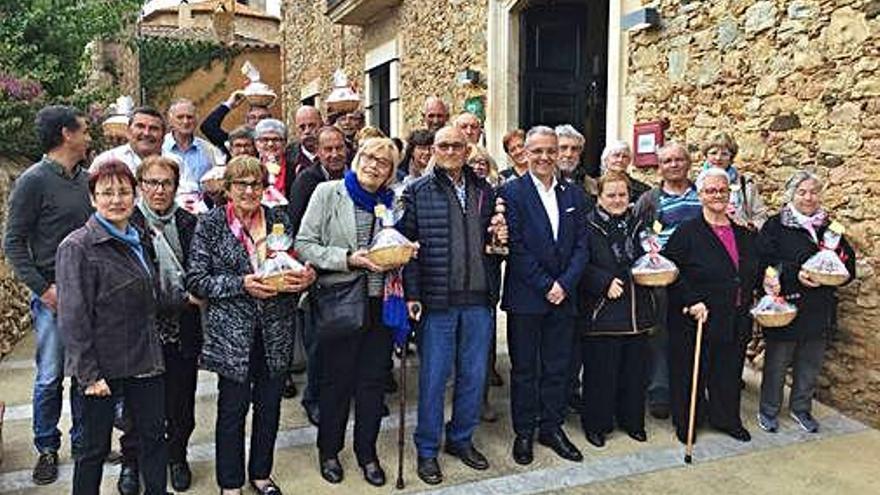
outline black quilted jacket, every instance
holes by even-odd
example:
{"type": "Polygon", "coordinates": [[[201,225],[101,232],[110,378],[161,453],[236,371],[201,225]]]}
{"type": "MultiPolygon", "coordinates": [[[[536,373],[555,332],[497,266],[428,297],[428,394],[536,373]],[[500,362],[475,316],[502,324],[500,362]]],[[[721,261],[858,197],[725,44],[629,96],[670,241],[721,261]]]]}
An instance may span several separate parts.
{"type": "MultiPolygon", "coordinates": [[[[187,288],[193,294],[208,301],[201,359],[201,366],[222,376],[242,383],[247,381],[250,351],[256,329],[262,331],[267,365],[271,374],[276,377],[288,370],[292,354],[296,303],[298,298],[297,294],[284,294],[262,301],[248,295],[243,286],[244,276],[252,272],[246,251],[227,226],[224,208],[216,208],[200,218],[193,239],[187,276],[187,288]]],[[[289,236],[294,236],[286,212],[277,208],[264,210],[268,232],[274,223],[283,223],[289,236]]]]}
{"type": "MultiPolygon", "coordinates": [[[[403,274],[406,300],[418,300],[428,309],[443,309],[449,306],[450,281],[449,276],[450,257],[465,256],[464,247],[451,245],[449,228],[450,210],[449,199],[442,182],[450,183],[449,179],[442,170],[436,170],[410,184],[404,192],[404,215],[399,225],[400,230],[409,239],[420,243],[418,258],[408,263],[403,274]]],[[[494,210],[495,192],[485,180],[478,178],[467,165],[464,169],[469,195],[473,192],[479,195],[479,208],[484,239],[481,244],[485,246],[489,240],[487,229],[494,210]]],[[[489,292],[489,304],[494,306],[498,293],[498,277],[492,270],[497,270],[498,258],[480,253],[483,258],[489,292]]]]}

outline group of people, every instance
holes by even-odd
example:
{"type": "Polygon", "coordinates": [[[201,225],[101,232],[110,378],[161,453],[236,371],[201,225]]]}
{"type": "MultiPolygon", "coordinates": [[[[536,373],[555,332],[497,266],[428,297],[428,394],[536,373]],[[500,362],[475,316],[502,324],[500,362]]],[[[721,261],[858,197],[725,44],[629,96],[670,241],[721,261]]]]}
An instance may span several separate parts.
{"type": "MultiPolygon", "coordinates": [[[[740,387],[746,344],[754,329],[749,311],[767,265],[779,268],[781,279],[776,295],[791,299],[800,312],[790,325],[769,331],[758,422],[765,431],[777,432],[787,367],[795,368],[789,412],[804,430],[819,430],[810,408],[829,330],[834,328],[836,289],[820,285],[799,267],[820,248],[831,217],[821,206],[822,180],[808,171],[797,172],[786,184],[786,203],[777,215],[768,215],[757,183],[735,168],[736,142],[724,132],[714,136],[701,148],[705,161],[694,183],[690,180],[691,160],[687,147],[673,142],[658,149],[660,185],[651,187],[630,176],[631,151],[624,141],[607,144],[597,179],[580,172],[585,139],[572,125],[514,130],[504,136],[505,169],[485,150],[480,119],[466,112],[452,118],[445,103],[434,96],[424,102],[424,125],[401,142],[365,125],[360,111],[323,117],[314,106],[296,110],[293,133],[265,107],[250,106],[245,125],[226,133],[221,122],[243,99],[235,93],[200,124],[206,140],[195,136],[195,104],[176,99],[165,114],[146,106],[132,110],[125,142],[92,158],[86,118],[72,107],[50,106],[38,113],[37,127],[45,155],[15,181],[3,247],[17,275],[29,287],[37,346],[34,406],[35,484],[52,483],[57,477],[63,376],[70,376],[74,494],[98,493],[114,426],[122,430],[120,492],[165,494],[169,476],[173,489],[184,492],[193,482],[186,451],[193,430],[197,369],[217,373],[216,480],[222,493],[240,493],[246,481],[260,494],[282,493],[272,477],[282,398],[298,394],[290,377],[299,333],[308,359],[302,406],[316,428],[320,475],[331,484],[343,482],[342,452],[350,408],[354,404],[354,453],[365,480],[376,487],[387,483],[376,447],[386,393],[396,388],[392,374],[394,349],[408,353],[410,339],[418,350],[418,422],[414,435],[418,476],[429,485],[443,482],[440,449],[477,471],[491,467],[472,439],[480,421],[498,420],[488,398],[488,386],[504,383],[496,365],[496,307],[507,312],[513,459],[522,466],[533,462],[533,439],[566,460],[580,462],[584,456],[562,428],[571,410],[578,413],[587,442],[600,449],[616,427],[638,442],[646,442],[645,414],[672,418],[679,440],[686,442],[696,322],[705,326],[697,418],[743,442],[751,439],[741,420],[740,387]],[[655,233],[663,253],[679,267],[679,279],[664,289],[636,284],[630,268],[644,253],[643,232],[655,233]],[[394,227],[417,247],[417,256],[401,267],[380,265],[368,255],[375,235],[394,227]],[[263,268],[283,251],[303,266],[270,280],[263,268]],[[453,373],[452,416],[445,422],[445,391],[453,373]],[[245,419],[252,411],[249,454],[245,463],[245,419]]],[[[855,254],[844,238],[837,251],[854,277],[855,254]]]]}

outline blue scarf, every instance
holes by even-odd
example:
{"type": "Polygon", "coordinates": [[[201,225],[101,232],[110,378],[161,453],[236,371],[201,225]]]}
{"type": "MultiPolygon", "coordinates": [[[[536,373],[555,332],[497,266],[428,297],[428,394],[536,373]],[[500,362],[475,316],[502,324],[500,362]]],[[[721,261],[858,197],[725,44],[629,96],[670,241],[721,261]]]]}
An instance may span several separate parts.
{"type": "Polygon", "coordinates": [[[373,214],[376,205],[380,203],[384,204],[387,208],[391,208],[393,203],[394,195],[393,191],[389,188],[383,187],[376,192],[372,193],[362,188],[357,179],[355,172],[349,170],[345,172],[344,180],[344,184],[348,193],[356,207],[373,214]]]}
{"type": "Polygon", "coordinates": [[[112,237],[121,241],[136,255],[146,273],[150,276],[152,275],[147,263],[138,232],[129,224],[124,232],[117,228],[113,224],[98,213],[95,213],[95,217],[98,222],[112,237]]]}
{"type": "MultiPolygon", "coordinates": [[[[385,278],[382,314],[384,324],[391,330],[394,344],[401,348],[406,342],[407,338],[411,331],[404,297],[402,279],[402,267],[389,272],[385,278]]],[[[343,181],[349,195],[356,207],[373,214],[376,205],[380,203],[391,209],[394,198],[394,194],[391,189],[382,187],[375,194],[363,189],[357,180],[356,174],[350,170],[345,173],[343,181]]]]}

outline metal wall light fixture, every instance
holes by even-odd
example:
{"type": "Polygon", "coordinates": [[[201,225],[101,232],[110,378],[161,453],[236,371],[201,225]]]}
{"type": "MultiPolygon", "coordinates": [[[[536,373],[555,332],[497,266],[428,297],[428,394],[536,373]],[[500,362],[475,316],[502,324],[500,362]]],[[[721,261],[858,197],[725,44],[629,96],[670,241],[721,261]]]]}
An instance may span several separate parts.
{"type": "Polygon", "coordinates": [[[630,32],[636,32],[647,29],[655,28],[659,28],[661,24],[661,20],[659,12],[655,7],[648,7],[634,11],[623,16],[621,20],[621,26],[622,30],[630,32]]]}

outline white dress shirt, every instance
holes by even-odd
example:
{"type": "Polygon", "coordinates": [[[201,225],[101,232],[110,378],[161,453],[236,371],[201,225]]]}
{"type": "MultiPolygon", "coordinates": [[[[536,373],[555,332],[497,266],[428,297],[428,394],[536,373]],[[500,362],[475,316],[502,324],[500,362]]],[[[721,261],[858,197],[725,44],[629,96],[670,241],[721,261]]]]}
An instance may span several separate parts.
{"type": "Polygon", "coordinates": [[[98,167],[105,162],[112,160],[117,160],[123,162],[127,166],[134,175],[142,160],[134,151],[129,144],[124,144],[110,149],[103,152],[96,157],[89,168],[89,173],[95,173],[98,167]]]}
{"type": "Polygon", "coordinates": [[[556,192],[557,180],[554,174],[550,188],[545,187],[542,181],[529,171],[529,174],[536,188],[551,226],[554,243],[558,240],[559,221],[560,216],[556,192]]]}

